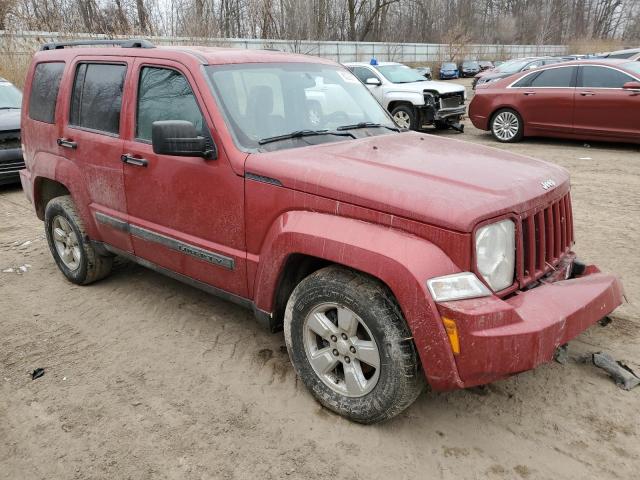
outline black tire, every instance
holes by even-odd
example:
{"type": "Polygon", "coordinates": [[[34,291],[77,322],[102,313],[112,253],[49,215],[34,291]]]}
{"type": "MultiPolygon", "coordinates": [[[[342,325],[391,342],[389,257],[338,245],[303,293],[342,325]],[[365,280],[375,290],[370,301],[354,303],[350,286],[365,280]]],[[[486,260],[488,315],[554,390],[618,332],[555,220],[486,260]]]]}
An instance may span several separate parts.
{"type": "Polygon", "coordinates": [[[68,195],[54,198],[47,204],[45,211],[45,225],[46,235],[50,250],[58,267],[69,281],[81,285],[86,285],[106,277],[111,271],[113,257],[100,255],[95,250],[89,241],[83,222],[78,214],[72,198],[68,195]],[[54,222],[57,217],[62,217],[70,226],[76,237],[79,250],[78,268],[70,268],[63,260],[54,243],[54,222]]]}
{"type": "Polygon", "coordinates": [[[387,287],[367,275],[337,266],[330,266],[316,272],[301,281],[294,290],[287,304],[284,323],[285,339],[290,357],[296,373],[315,398],[325,407],[353,421],[369,424],[390,419],[411,405],[421,392],[425,384],[424,378],[410,331],[393,296],[387,287]],[[328,303],[336,303],[352,311],[365,323],[378,348],[380,363],[377,381],[370,391],[362,396],[354,397],[341,394],[328,386],[312,367],[304,346],[305,320],[313,310],[328,303]]]}
{"type": "Polygon", "coordinates": [[[412,105],[402,104],[395,107],[391,112],[391,114],[398,127],[403,128],[408,128],[411,130],[417,130],[417,115],[415,109],[412,105]],[[396,120],[396,115],[404,117],[408,119],[408,124],[399,124],[396,120]]]}
{"type": "Polygon", "coordinates": [[[510,108],[504,108],[497,111],[492,115],[489,126],[493,137],[498,141],[502,143],[513,143],[521,141],[524,135],[524,123],[522,118],[518,112],[510,108]],[[517,121],[517,128],[514,134],[506,136],[501,134],[498,126],[499,120],[504,115],[512,117],[517,121]]]}

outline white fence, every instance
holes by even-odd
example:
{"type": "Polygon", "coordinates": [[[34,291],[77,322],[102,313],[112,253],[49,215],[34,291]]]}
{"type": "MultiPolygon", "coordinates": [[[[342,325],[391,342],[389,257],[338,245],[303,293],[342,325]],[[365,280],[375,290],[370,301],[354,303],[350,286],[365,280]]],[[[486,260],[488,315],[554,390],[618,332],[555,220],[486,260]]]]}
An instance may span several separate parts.
{"type": "MultiPolygon", "coordinates": [[[[349,42],[246,39],[197,38],[185,37],[148,37],[150,41],[158,45],[199,45],[253,49],[274,49],[323,57],[339,62],[366,61],[375,56],[379,61],[393,61],[414,63],[469,59],[503,59],[528,56],[563,55],[569,53],[566,45],[459,45],[412,43],[349,42]]],[[[57,41],[80,39],[97,39],[114,38],[102,35],[90,34],[79,34],[69,35],[61,33],[43,32],[16,32],[0,31],[0,51],[20,55],[30,55],[43,43],[57,41]]]]}

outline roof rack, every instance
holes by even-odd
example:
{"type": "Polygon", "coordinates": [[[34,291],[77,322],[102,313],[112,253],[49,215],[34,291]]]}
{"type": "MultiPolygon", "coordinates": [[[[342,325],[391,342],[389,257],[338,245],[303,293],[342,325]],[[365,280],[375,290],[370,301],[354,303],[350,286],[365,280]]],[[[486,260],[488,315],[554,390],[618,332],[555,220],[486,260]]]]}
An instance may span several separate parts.
{"type": "Polygon", "coordinates": [[[155,48],[155,45],[147,40],[143,39],[118,40],[112,39],[110,40],[83,40],[64,42],[54,42],[43,44],[40,49],[42,51],[60,49],[68,47],[104,45],[119,46],[123,48],[155,48]]]}

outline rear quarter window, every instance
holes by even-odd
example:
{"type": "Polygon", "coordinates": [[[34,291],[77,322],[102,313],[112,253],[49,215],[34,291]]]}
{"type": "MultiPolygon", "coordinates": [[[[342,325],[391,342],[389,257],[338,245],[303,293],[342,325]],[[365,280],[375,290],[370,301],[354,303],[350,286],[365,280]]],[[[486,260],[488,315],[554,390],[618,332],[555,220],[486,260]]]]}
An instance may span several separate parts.
{"type": "Polygon", "coordinates": [[[37,63],[34,73],[29,101],[29,117],[34,120],[49,123],[55,123],[55,113],[59,88],[65,66],[64,62],[37,63]]]}

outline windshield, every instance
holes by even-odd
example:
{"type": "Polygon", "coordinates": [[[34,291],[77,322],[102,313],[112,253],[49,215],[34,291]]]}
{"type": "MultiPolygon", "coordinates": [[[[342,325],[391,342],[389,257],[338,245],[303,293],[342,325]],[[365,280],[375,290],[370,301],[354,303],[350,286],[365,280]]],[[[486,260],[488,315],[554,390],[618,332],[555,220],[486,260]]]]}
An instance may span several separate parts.
{"type": "Polygon", "coordinates": [[[442,69],[445,70],[454,70],[457,68],[455,63],[445,63],[443,64],[442,65],[442,69]]]}
{"type": "Polygon", "coordinates": [[[22,93],[18,89],[8,82],[0,82],[0,109],[20,109],[22,100],[22,93]]]}
{"type": "Polygon", "coordinates": [[[640,74],[640,61],[635,61],[627,63],[626,63],[620,66],[636,74],[640,74]]]}
{"type": "Polygon", "coordinates": [[[420,74],[410,67],[403,65],[387,65],[385,66],[376,66],[377,70],[388,80],[393,83],[409,83],[421,81],[425,80],[420,74]]]}
{"type": "Polygon", "coordinates": [[[393,121],[360,81],[350,71],[336,66],[310,63],[256,63],[205,67],[214,92],[238,146],[246,151],[261,151],[304,146],[309,144],[342,141],[357,137],[390,133],[387,128],[362,128],[346,134],[334,134],[341,127],[362,123],[379,124],[384,127],[395,128],[393,121]],[[273,137],[286,136],[298,132],[315,132],[315,136],[299,135],[273,142],[273,137]]]}
{"type": "Polygon", "coordinates": [[[533,60],[513,60],[504,63],[495,69],[497,72],[504,73],[513,73],[518,72],[533,60]]]}
{"type": "Polygon", "coordinates": [[[464,62],[463,63],[463,67],[466,68],[479,68],[479,63],[476,61],[466,61],[464,62]]]}

